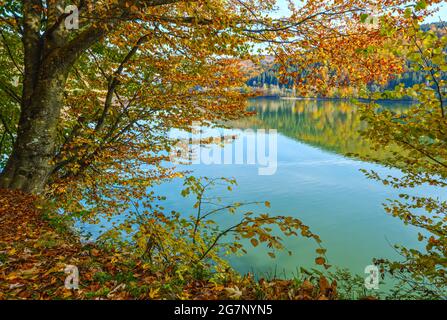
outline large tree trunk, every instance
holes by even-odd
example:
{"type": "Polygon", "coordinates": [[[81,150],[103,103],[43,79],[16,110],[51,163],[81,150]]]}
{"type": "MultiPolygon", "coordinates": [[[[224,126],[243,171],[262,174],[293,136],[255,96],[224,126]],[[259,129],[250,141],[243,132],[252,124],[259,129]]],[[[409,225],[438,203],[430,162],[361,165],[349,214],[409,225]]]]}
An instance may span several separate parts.
{"type": "Polygon", "coordinates": [[[54,155],[57,139],[57,128],[61,109],[63,105],[63,96],[68,74],[73,65],[80,55],[88,48],[103,37],[121,19],[113,19],[101,25],[93,25],[76,34],[73,39],[68,38],[70,30],[65,30],[63,16],[61,18],[57,6],[64,8],[66,0],[52,1],[47,10],[47,29],[43,31],[41,14],[44,10],[40,0],[28,0],[23,3],[23,34],[22,39],[24,51],[24,73],[21,112],[16,139],[13,150],[3,171],[0,175],[0,187],[20,190],[36,194],[42,191],[49,178],[52,167],[51,161],[54,155]]]}
{"type": "Polygon", "coordinates": [[[62,51],[67,42],[67,32],[60,23],[55,23],[57,15],[53,5],[48,10],[48,23],[55,26],[51,32],[42,33],[42,12],[41,1],[35,0],[23,1],[23,29],[22,40],[24,51],[24,74],[21,104],[21,112],[17,130],[17,135],[13,150],[3,171],[0,176],[0,187],[14,189],[18,189],[31,193],[38,193],[42,191],[48,179],[51,168],[51,160],[54,155],[54,150],[56,142],[57,128],[61,108],[63,104],[63,93],[69,68],[75,60],[76,52],[72,48],[62,51]]]}
{"type": "MultiPolygon", "coordinates": [[[[110,15],[104,17],[104,21],[100,24],[87,22],[83,28],[77,31],[71,30],[66,30],[64,23],[66,16],[60,14],[59,9],[72,2],[65,0],[47,1],[45,9],[41,0],[23,0],[23,12],[22,39],[24,50],[24,73],[21,112],[15,144],[6,166],[0,176],[0,187],[6,188],[17,189],[32,193],[38,193],[42,191],[53,168],[51,161],[53,157],[57,141],[57,127],[61,109],[63,105],[63,94],[68,74],[71,68],[83,52],[97,42],[121,23],[133,15],[126,1],[119,0],[110,15]],[[45,19],[42,19],[42,13],[46,13],[45,19]],[[70,37],[70,32],[74,32],[74,36],[70,37]]],[[[180,0],[153,0],[149,1],[137,1],[134,3],[143,8],[152,7],[176,3],[180,0]]],[[[79,14],[88,9],[86,3],[81,1],[79,14]]],[[[95,16],[94,11],[90,16],[95,16]]]]}
{"type": "Polygon", "coordinates": [[[34,88],[25,88],[24,92],[32,91],[28,100],[23,102],[21,115],[18,128],[18,135],[11,155],[0,177],[0,187],[15,189],[19,189],[31,193],[38,193],[42,191],[49,177],[52,167],[51,160],[54,155],[58,121],[63,100],[63,92],[66,80],[66,72],[60,71],[50,75],[44,75],[44,78],[39,78],[34,88]]]}

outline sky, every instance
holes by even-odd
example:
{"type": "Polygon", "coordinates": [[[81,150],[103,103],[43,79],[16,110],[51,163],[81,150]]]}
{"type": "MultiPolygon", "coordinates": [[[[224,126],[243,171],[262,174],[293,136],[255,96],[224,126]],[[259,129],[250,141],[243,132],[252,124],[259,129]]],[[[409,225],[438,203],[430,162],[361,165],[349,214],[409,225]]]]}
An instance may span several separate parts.
{"type": "MultiPolygon", "coordinates": [[[[432,22],[439,22],[440,20],[447,21],[447,0],[445,0],[445,1],[434,7],[440,8],[440,11],[435,14],[434,16],[427,18],[425,22],[429,23],[432,22]]],[[[277,6],[278,4],[278,6],[280,10],[274,15],[282,16],[287,15],[288,10],[287,6],[287,2],[284,0],[279,0],[277,6]]],[[[296,0],[296,4],[303,1],[297,0],[296,0]]]]}
{"type": "Polygon", "coordinates": [[[440,8],[440,11],[436,13],[433,17],[431,17],[425,22],[439,22],[440,20],[447,21],[447,1],[444,1],[444,2],[437,6],[438,7],[440,8]]]}

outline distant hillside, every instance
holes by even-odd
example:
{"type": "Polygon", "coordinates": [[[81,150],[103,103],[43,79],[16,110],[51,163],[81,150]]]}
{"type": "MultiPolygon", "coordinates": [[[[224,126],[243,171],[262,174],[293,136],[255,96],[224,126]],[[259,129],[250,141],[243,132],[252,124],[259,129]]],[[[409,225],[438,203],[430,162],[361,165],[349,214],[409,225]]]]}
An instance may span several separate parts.
{"type": "MultiPolygon", "coordinates": [[[[285,84],[279,82],[279,78],[277,75],[277,66],[273,63],[274,57],[264,57],[262,65],[255,69],[259,72],[247,81],[247,85],[250,87],[260,91],[265,95],[270,96],[294,96],[293,81],[285,84]]],[[[407,87],[424,82],[426,74],[422,71],[415,72],[410,71],[402,74],[397,78],[392,80],[385,86],[381,86],[374,84],[369,84],[368,89],[373,92],[376,92],[388,90],[395,88],[398,84],[403,84],[407,87]]],[[[429,24],[423,25],[420,28],[425,31],[432,29],[438,32],[440,36],[447,35],[447,23],[443,22],[429,24]]],[[[339,95],[335,92],[335,96],[339,95]]]]}

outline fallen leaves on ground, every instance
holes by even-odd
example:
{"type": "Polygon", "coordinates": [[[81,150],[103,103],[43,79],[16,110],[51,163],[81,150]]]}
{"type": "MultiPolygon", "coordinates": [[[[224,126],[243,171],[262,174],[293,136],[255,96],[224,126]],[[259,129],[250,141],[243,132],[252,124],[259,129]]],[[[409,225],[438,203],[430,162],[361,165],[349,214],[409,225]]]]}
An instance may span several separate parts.
{"type": "Polygon", "coordinates": [[[130,260],[129,256],[114,249],[105,249],[91,243],[82,243],[74,233],[57,231],[47,220],[42,218],[42,213],[35,205],[37,198],[20,192],[0,189],[0,299],[198,299],[202,300],[225,299],[271,299],[324,300],[336,298],[336,282],[329,284],[328,280],[321,276],[318,285],[307,280],[300,284],[290,280],[255,280],[249,275],[221,284],[217,284],[207,280],[190,279],[173,289],[171,288],[176,279],[161,272],[150,272],[141,261],[130,260]],[[67,265],[78,266],[80,278],[79,290],[66,289],[64,283],[67,276],[63,271],[67,265]]]}

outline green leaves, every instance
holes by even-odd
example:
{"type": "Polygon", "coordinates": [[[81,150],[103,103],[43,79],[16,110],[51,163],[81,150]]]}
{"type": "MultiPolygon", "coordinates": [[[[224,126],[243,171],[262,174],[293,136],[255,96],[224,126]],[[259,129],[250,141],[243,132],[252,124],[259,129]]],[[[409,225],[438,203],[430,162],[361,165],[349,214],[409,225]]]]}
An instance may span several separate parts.
{"type": "Polygon", "coordinates": [[[427,2],[424,0],[422,0],[418,2],[417,3],[415,6],[415,10],[418,11],[423,10],[427,8],[427,2]]]}
{"type": "MultiPolygon", "coordinates": [[[[150,225],[143,224],[144,229],[149,229],[153,232],[163,232],[159,238],[166,242],[175,244],[175,254],[185,251],[182,256],[183,263],[198,263],[210,267],[214,262],[223,263],[222,248],[233,254],[247,253],[243,240],[247,240],[253,247],[264,246],[268,256],[275,258],[275,252],[285,249],[281,235],[288,237],[296,237],[301,236],[313,240],[319,247],[316,251],[319,257],[327,261],[324,257],[326,250],[320,246],[321,241],[319,237],[310,231],[309,227],[303,224],[299,219],[285,216],[272,216],[266,213],[256,214],[252,211],[243,212],[243,207],[261,204],[270,209],[271,205],[269,201],[259,202],[238,202],[227,204],[221,203],[221,199],[213,199],[208,196],[208,190],[216,186],[225,188],[236,184],[235,179],[219,178],[199,178],[191,176],[184,179],[185,188],[182,192],[182,196],[193,196],[196,200],[193,209],[194,210],[189,219],[182,219],[178,216],[174,216],[170,219],[162,220],[156,227],[152,221],[150,225]],[[228,213],[240,217],[240,223],[223,228],[215,222],[214,216],[228,213]],[[174,229],[168,233],[163,231],[167,226],[174,229]],[[214,205],[209,208],[210,201],[214,205]]],[[[142,232],[143,240],[137,241],[145,247],[146,235],[142,232]]],[[[325,262],[324,267],[329,267],[325,262]]]]}
{"type": "MultiPolygon", "coordinates": [[[[361,133],[365,138],[369,139],[377,150],[385,151],[395,147],[400,150],[392,152],[387,159],[373,159],[389,167],[400,168],[402,176],[381,176],[375,172],[366,173],[367,177],[398,189],[404,189],[406,194],[400,194],[398,200],[390,200],[384,205],[386,212],[402,220],[404,224],[414,226],[423,230],[418,236],[419,241],[425,243],[425,251],[397,246],[397,249],[404,259],[396,261],[379,260],[381,268],[399,280],[399,291],[410,289],[412,295],[439,299],[447,294],[445,285],[447,245],[447,202],[443,199],[412,195],[412,188],[419,186],[435,186],[441,189],[447,187],[447,116],[445,108],[447,85],[445,72],[447,63],[446,44],[441,30],[422,31],[416,22],[412,28],[408,29],[394,45],[401,56],[407,59],[410,71],[420,71],[425,73],[425,81],[410,87],[398,86],[389,96],[412,97],[416,102],[405,111],[397,113],[364,105],[361,110],[368,127],[361,133]],[[410,280],[412,285],[408,287],[410,280]]],[[[426,8],[425,0],[417,4],[417,9],[422,10],[426,8]]]]}
{"type": "Polygon", "coordinates": [[[360,21],[363,23],[365,23],[370,16],[369,14],[363,13],[360,15],[360,21]]]}

